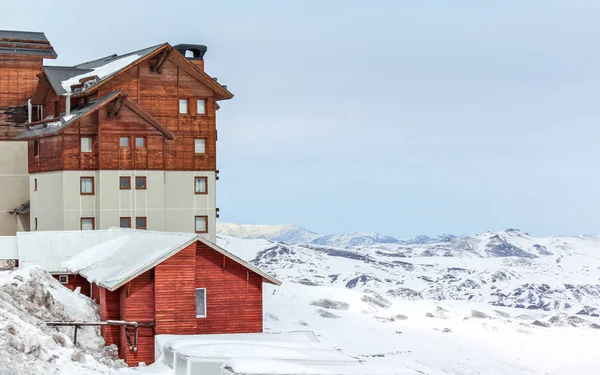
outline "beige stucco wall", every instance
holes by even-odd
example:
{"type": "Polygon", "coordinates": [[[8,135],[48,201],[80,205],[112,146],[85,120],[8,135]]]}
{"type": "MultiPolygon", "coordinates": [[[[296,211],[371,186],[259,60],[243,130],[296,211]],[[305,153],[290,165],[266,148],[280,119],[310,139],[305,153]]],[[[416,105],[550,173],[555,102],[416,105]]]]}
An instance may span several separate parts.
{"type": "Polygon", "coordinates": [[[27,149],[27,142],[11,141],[0,141],[0,235],[13,235],[18,231],[20,231],[28,229],[21,224],[18,216],[9,214],[9,212],[29,200],[28,194],[29,190],[28,186],[29,182],[28,172],[27,149]]]}
{"type": "Polygon", "coordinates": [[[80,229],[80,218],[85,217],[95,217],[96,230],[119,226],[121,217],[131,217],[132,226],[135,227],[135,217],[147,217],[147,230],[186,232],[194,232],[194,218],[198,215],[207,215],[209,219],[209,233],[205,236],[214,242],[216,239],[215,196],[215,172],[169,171],[103,171],[66,171],[39,173],[30,175],[31,197],[31,226],[33,230],[37,218],[38,230],[73,230],[80,229]],[[95,194],[91,196],[80,195],[80,178],[86,176],[95,177],[95,194]],[[201,195],[194,194],[194,177],[207,176],[209,194],[201,195]],[[132,190],[119,190],[119,176],[131,176],[132,190]],[[135,190],[135,176],[146,176],[147,190],[135,190]],[[38,190],[33,192],[34,179],[37,179],[38,190]]]}

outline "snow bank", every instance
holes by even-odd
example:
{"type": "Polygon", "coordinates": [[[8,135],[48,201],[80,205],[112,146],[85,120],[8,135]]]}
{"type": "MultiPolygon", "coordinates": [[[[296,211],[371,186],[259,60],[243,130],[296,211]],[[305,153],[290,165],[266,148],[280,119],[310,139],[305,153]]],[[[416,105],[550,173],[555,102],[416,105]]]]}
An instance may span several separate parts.
{"type": "Polygon", "coordinates": [[[90,299],[65,288],[49,274],[38,267],[27,267],[12,271],[0,271],[0,374],[110,374],[117,368],[124,366],[123,362],[110,356],[112,350],[105,350],[104,341],[96,328],[83,328],[79,330],[77,348],[72,343],[73,328],[67,327],[58,329],[46,326],[46,321],[98,320],[97,306],[90,299]]]}

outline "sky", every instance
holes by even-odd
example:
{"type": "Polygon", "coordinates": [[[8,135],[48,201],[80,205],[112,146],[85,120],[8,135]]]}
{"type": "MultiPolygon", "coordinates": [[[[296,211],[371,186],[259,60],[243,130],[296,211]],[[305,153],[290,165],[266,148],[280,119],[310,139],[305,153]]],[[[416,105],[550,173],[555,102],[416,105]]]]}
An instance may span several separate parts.
{"type": "Polygon", "coordinates": [[[399,237],[447,233],[462,234],[518,228],[535,235],[600,233],[600,50],[600,4],[597,0],[375,1],[332,0],[248,1],[93,1],[65,2],[0,0],[3,14],[1,29],[44,31],[60,56],[49,64],[69,65],[115,53],[123,53],[164,42],[207,44],[206,70],[236,95],[232,100],[221,102],[217,116],[219,181],[216,189],[222,222],[258,224],[294,223],[320,233],[374,231],[399,237]]]}

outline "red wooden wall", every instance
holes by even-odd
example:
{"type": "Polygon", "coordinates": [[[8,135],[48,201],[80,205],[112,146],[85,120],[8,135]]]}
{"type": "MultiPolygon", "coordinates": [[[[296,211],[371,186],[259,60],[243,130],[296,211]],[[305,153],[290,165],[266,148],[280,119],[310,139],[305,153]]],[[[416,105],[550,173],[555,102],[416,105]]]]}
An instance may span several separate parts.
{"type": "Polygon", "coordinates": [[[239,333],[262,332],[263,328],[262,303],[262,277],[229,259],[200,242],[197,242],[196,273],[196,288],[206,288],[207,312],[207,317],[196,320],[196,334],[215,333],[239,333]]]}
{"type": "MultiPolygon", "coordinates": [[[[131,322],[147,323],[154,321],[154,270],[150,270],[137,277],[122,287],[118,289],[120,305],[120,319],[131,322]]],[[[131,351],[128,346],[124,327],[120,327],[120,357],[124,359],[130,366],[138,366],[139,362],[144,362],[148,365],[154,361],[154,328],[140,327],[138,333],[137,352],[131,351]]],[[[133,343],[134,335],[133,328],[129,328],[130,333],[130,337],[133,343]]]]}
{"type": "MultiPolygon", "coordinates": [[[[69,274],[68,277],[68,284],[61,284],[69,289],[73,291],[78,287],[80,287],[80,294],[87,296],[90,296],[90,284],[88,280],[83,277],[79,275],[75,275],[69,274]]],[[[59,274],[55,275],[51,275],[57,280],[59,280],[59,274]]]]}
{"type": "MultiPolygon", "coordinates": [[[[99,288],[99,301],[100,309],[99,313],[101,321],[112,320],[120,320],[119,291],[111,292],[104,288],[99,288]]],[[[107,346],[113,344],[120,346],[120,327],[116,326],[101,326],[101,332],[107,346]]]]}

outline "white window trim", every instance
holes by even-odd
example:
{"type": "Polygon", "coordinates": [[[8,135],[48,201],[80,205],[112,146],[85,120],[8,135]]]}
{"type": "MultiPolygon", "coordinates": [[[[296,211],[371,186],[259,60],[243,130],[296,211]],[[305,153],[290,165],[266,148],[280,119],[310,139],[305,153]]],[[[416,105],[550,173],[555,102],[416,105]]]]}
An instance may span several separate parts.
{"type": "Polygon", "coordinates": [[[194,153],[197,155],[202,155],[206,154],[206,138],[195,138],[194,141],[194,153]],[[203,145],[204,149],[202,152],[198,152],[196,142],[199,141],[203,141],[203,145]]]}
{"type": "Polygon", "coordinates": [[[92,137],[81,137],[80,140],[80,151],[83,153],[88,153],[93,152],[93,144],[92,137]],[[89,140],[89,149],[86,148],[84,151],[84,138],[86,141],[89,140]]]}
{"type": "Polygon", "coordinates": [[[197,99],[197,104],[196,102],[197,108],[196,110],[198,115],[205,115],[206,113],[206,99],[197,99]],[[201,113],[199,109],[200,107],[200,103],[202,103],[202,111],[201,113]]]}
{"type": "Polygon", "coordinates": [[[203,315],[196,315],[196,318],[206,318],[207,316],[207,293],[206,288],[196,288],[195,291],[200,290],[204,290],[204,310],[205,314],[203,315]]]}
{"type": "Polygon", "coordinates": [[[59,275],[59,282],[64,285],[64,284],[68,284],[69,282],[69,276],[67,275],[59,275]],[[67,279],[64,282],[62,279],[63,277],[67,279]]]}
{"type": "Polygon", "coordinates": [[[179,114],[184,115],[190,114],[189,113],[189,99],[180,98],[179,101],[179,114]],[[185,111],[183,111],[184,109],[185,106],[185,111]]]}

